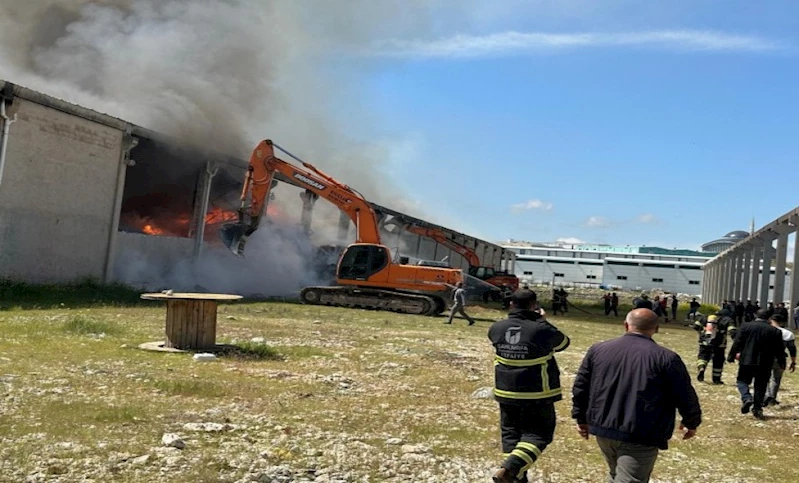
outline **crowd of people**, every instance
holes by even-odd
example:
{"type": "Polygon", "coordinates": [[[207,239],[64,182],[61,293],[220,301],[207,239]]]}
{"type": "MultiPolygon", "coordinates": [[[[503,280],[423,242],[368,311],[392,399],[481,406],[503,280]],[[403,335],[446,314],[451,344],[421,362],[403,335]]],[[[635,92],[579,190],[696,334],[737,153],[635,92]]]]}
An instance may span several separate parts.
{"type": "MultiPolygon", "coordinates": [[[[608,482],[649,482],[659,452],[666,449],[675,429],[675,414],[679,414],[683,440],[693,437],[702,422],[702,409],[688,369],[678,354],[657,344],[652,338],[658,331],[661,318],[675,320],[678,303],[676,297],[648,299],[642,295],[624,319],[625,334],[615,339],[594,344],[584,356],[571,390],[572,414],[579,435],[586,439],[593,435],[608,467],[608,482]]],[[[556,423],[555,403],[564,398],[555,354],[569,348],[570,338],[548,321],[535,293],[526,287],[510,295],[508,318],[492,324],[487,335],[494,348],[495,381],[493,395],[499,406],[501,442],[505,458],[493,477],[494,483],[518,483],[527,481],[526,473],[553,441],[556,423]]],[[[722,384],[724,363],[738,361],[736,383],[741,399],[741,412],[764,420],[763,407],[780,404],[777,398],[783,372],[795,370],[796,351],[794,333],[784,327],[788,319],[778,307],[755,310],[750,321],[746,316],[746,305],[739,323],[738,304],[728,304],[709,316],[701,314],[695,298],[691,303],[690,314],[699,336],[696,380],[704,382],[707,365],[712,364],[712,384],[722,384]],[[727,353],[728,336],[732,343],[727,353]]],[[[616,292],[603,295],[605,315],[617,314],[619,304],[616,292]]],[[[794,312],[799,317],[799,305],[794,312]]]]}

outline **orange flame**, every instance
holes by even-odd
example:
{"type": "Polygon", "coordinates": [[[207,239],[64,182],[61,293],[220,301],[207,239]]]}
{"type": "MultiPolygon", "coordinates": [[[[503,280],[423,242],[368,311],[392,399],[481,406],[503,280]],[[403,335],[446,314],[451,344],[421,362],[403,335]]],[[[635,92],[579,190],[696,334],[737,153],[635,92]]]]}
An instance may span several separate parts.
{"type": "MultiPolygon", "coordinates": [[[[175,236],[179,237],[186,236],[190,233],[191,215],[183,214],[166,219],[157,221],[150,217],[140,217],[134,214],[125,216],[128,225],[137,227],[145,234],[155,236],[175,236]]],[[[209,239],[215,236],[216,231],[221,224],[238,221],[238,212],[228,210],[218,207],[209,207],[205,220],[205,238],[209,239]]],[[[269,218],[282,222],[287,221],[286,213],[271,203],[266,211],[269,218]]]]}
{"type": "Polygon", "coordinates": [[[166,232],[163,232],[165,231],[155,227],[151,224],[146,224],[142,229],[143,233],[150,235],[162,235],[166,232]]]}

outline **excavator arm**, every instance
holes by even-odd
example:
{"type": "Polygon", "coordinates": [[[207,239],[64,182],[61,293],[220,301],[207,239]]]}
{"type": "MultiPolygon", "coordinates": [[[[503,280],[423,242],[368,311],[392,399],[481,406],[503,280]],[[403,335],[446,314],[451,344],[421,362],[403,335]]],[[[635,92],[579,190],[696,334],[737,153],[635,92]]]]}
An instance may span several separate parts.
{"type": "Polygon", "coordinates": [[[502,272],[496,272],[493,268],[481,266],[479,257],[473,250],[459,243],[452,239],[444,232],[438,229],[432,228],[428,228],[413,224],[407,224],[402,228],[409,232],[432,239],[438,243],[454,251],[464,257],[470,265],[469,274],[490,284],[498,287],[507,286],[514,291],[518,289],[519,285],[519,279],[515,275],[502,272]]]}
{"type": "Polygon", "coordinates": [[[265,140],[258,144],[251,155],[240,198],[239,218],[238,222],[224,225],[219,231],[220,237],[225,244],[234,254],[242,256],[247,238],[257,230],[269,199],[270,192],[276,183],[276,176],[279,174],[288,179],[296,186],[301,187],[334,204],[354,222],[356,227],[356,243],[380,244],[377,217],[370,203],[352,188],[335,180],[312,165],[298,159],[269,140],[265,140]],[[275,153],[276,148],[300,162],[301,167],[280,159],[275,153]]]}
{"type": "Polygon", "coordinates": [[[443,231],[432,228],[427,228],[412,224],[407,224],[404,229],[409,232],[432,239],[438,243],[454,251],[462,256],[466,259],[470,266],[476,267],[480,265],[479,258],[475,252],[467,247],[456,242],[450,238],[443,231]]]}

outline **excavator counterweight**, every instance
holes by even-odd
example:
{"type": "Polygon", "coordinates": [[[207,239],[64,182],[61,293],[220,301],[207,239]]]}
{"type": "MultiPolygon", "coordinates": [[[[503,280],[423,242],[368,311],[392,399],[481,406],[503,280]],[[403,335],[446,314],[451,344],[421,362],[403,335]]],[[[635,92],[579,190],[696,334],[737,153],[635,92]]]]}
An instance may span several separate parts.
{"type": "MultiPolygon", "coordinates": [[[[220,240],[236,255],[243,256],[247,238],[257,230],[277,174],[306,190],[305,197],[323,198],[335,205],[354,222],[356,229],[356,242],[345,248],[339,258],[336,271],[336,286],[305,287],[299,295],[304,303],[385,310],[422,315],[435,315],[445,311],[447,299],[455,285],[463,280],[463,273],[457,269],[417,266],[394,262],[389,249],[381,243],[377,217],[370,203],[349,186],[341,183],[309,164],[301,161],[301,166],[289,163],[275,156],[275,144],[268,140],[260,142],[252,154],[242,190],[238,222],[224,225],[219,231],[220,240]]],[[[310,223],[309,213],[304,214],[310,223]]]]}

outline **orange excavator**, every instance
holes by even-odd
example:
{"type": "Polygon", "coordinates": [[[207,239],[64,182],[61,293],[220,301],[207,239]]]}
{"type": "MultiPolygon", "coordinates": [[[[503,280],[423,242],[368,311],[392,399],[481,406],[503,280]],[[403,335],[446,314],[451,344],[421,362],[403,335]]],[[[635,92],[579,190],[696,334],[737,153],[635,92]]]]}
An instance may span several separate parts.
{"type": "Polygon", "coordinates": [[[346,247],[339,258],[336,270],[336,285],[304,287],[299,295],[304,303],[385,310],[422,315],[438,315],[446,309],[446,302],[454,286],[463,280],[462,270],[455,269],[409,265],[406,257],[401,257],[398,263],[393,260],[389,248],[381,244],[377,217],[370,203],[356,191],[296,157],[268,139],[258,144],[251,156],[241,195],[241,205],[238,211],[238,222],[225,224],[218,232],[223,242],[235,255],[242,256],[247,238],[257,230],[272,190],[279,178],[329,201],[347,215],[355,224],[356,242],[346,247]],[[275,148],[299,162],[301,167],[282,160],[275,155],[275,148]]]}
{"type": "MultiPolygon", "coordinates": [[[[427,237],[463,256],[469,264],[469,275],[484,281],[492,285],[499,287],[507,286],[510,290],[515,292],[519,287],[519,280],[517,276],[504,271],[495,270],[493,267],[481,266],[479,258],[473,250],[457,242],[449,237],[446,233],[439,229],[423,227],[415,224],[406,224],[403,230],[422,236],[427,237]]],[[[492,295],[497,299],[501,299],[501,293],[496,293],[492,295]]]]}

